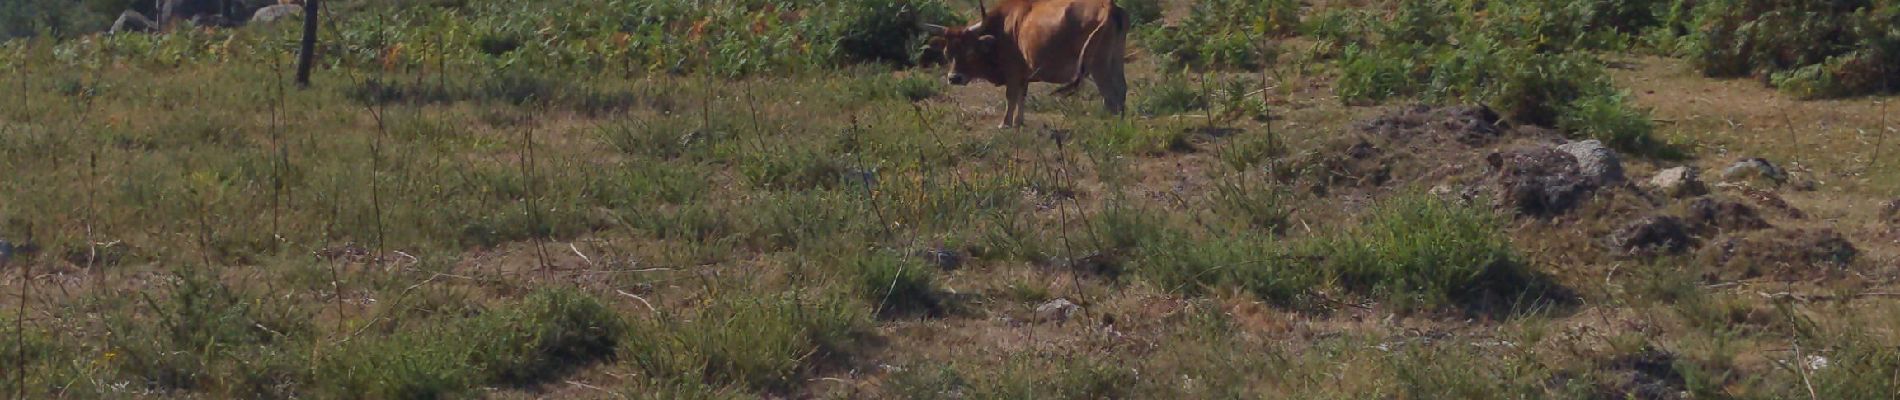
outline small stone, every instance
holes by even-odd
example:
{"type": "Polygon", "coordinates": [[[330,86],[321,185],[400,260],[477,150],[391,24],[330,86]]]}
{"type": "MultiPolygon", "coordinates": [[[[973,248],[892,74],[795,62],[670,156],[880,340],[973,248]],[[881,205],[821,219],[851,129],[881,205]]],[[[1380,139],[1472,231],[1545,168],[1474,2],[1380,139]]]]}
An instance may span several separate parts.
{"type": "Polygon", "coordinates": [[[1600,185],[1620,182],[1626,179],[1619,158],[1615,152],[1605,146],[1598,140],[1572,141],[1556,148],[1570,154],[1577,160],[1580,170],[1584,176],[1595,180],[1600,185]]]}
{"type": "Polygon", "coordinates": [[[1900,223],[1900,198],[1896,198],[1885,203],[1881,213],[1881,217],[1888,222],[1893,223],[1900,223]]]}
{"type": "Polygon", "coordinates": [[[1788,177],[1784,171],[1765,159],[1759,158],[1747,158],[1739,161],[1725,169],[1722,174],[1723,180],[1732,182],[1759,179],[1764,179],[1773,184],[1778,185],[1787,181],[1788,177]]]}
{"type": "Polygon", "coordinates": [[[1699,171],[1692,167],[1682,166],[1665,169],[1659,172],[1649,181],[1649,185],[1665,195],[1673,197],[1680,197],[1697,196],[1707,193],[1709,188],[1698,179],[1699,171]]]}
{"type": "Polygon", "coordinates": [[[1080,311],[1081,307],[1065,299],[1056,299],[1045,303],[1036,307],[1036,316],[1038,321],[1053,321],[1058,322],[1065,321],[1070,318],[1076,313],[1080,311]]]}

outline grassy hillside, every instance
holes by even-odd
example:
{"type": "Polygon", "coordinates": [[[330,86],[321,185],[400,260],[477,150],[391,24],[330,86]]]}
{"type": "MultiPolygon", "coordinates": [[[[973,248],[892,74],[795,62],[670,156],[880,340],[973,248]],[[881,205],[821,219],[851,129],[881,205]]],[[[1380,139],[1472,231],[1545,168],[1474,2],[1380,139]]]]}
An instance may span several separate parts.
{"type": "Polygon", "coordinates": [[[18,29],[18,16],[57,13],[88,22],[117,9],[0,4],[0,93],[0,383],[6,398],[84,398],[1887,398],[1900,390],[1900,107],[1892,107],[1900,2],[1633,1],[1466,1],[1132,0],[1131,117],[1107,116],[1093,92],[1059,98],[1034,87],[1025,129],[990,129],[1003,110],[1000,88],[945,86],[938,68],[919,66],[920,22],[955,23],[971,16],[970,4],[929,0],[414,0],[331,3],[314,86],[292,85],[296,23],[104,36],[96,24],[18,29]],[[1618,153],[1624,181],[1582,179],[1588,167],[1550,145],[1591,139],[1618,153]],[[1707,184],[1678,193],[1650,187],[1652,175],[1691,166],[1707,184]],[[1781,173],[1725,174],[1742,158],[1765,158],[1781,173]]]}

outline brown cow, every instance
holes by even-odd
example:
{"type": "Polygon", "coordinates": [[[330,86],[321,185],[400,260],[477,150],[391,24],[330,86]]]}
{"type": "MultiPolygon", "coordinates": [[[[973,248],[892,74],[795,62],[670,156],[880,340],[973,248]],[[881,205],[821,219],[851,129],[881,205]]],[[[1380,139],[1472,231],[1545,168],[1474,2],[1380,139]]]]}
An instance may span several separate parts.
{"type": "Polygon", "coordinates": [[[951,68],[946,78],[952,85],[963,85],[977,78],[1006,88],[1007,107],[1001,127],[1023,125],[1022,106],[1031,82],[1064,83],[1055,93],[1067,92],[1076,88],[1084,77],[1093,77],[1108,111],[1118,115],[1123,112],[1127,88],[1123,68],[1128,20],[1124,11],[1110,0],[1004,0],[993,10],[978,9],[981,19],[966,27],[924,26],[933,34],[951,68]]]}

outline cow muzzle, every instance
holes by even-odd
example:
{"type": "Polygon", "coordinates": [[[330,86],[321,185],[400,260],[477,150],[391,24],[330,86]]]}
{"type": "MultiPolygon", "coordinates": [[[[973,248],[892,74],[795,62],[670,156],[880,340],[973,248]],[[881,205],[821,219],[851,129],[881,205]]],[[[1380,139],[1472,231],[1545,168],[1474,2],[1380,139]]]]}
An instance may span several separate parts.
{"type": "Polygon", "coordinates": [[[957,85],[959,86],[967,84],[969,80],[966,76],[956,73],[951,73],[946,76],[947,82],[953,85],[957,85]]]}

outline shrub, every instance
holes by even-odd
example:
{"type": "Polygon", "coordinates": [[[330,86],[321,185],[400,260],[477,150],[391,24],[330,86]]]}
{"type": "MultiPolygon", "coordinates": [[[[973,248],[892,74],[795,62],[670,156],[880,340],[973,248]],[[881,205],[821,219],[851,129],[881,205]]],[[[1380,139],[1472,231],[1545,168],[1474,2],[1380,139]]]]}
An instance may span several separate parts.
{"type": "Polygon", "coordinates": [[[1573,101],[1561,111],[1557,127],[1574,135],[1596,139],[1620,149],[1631,150],[1651,149],[1647,153],[1653,154],[1665,144],[1658,143],[1652,135],[1654,128],[1653,123],[1646,114],[1630,106],[1626,97],[1620,94],[1589,96],[1573,101]]]}
{"type": "Polygon", "coordinates": [[[627,330],[619,316],[589,295],[566,290],[542,290],[516,304],[468,318],[450,320],[401,331],[387,337],[358,339],[348,349],[333,354],[320,366],[318,382],[326,382],[332,395],[366,395],[383,398],[448,398],[481,385],[532,385],[561,375],[573,369],[613,356],[627,330]]]}
{"type": "Polygon", "coordinates": [[[1689,57],[1697,68],[1711,76],[1759,76],[1784,91],[1802,98],[1826,98],[1892,92],[1900,89],[1892,77],[1900,74],[1900,32],[1890,28],[1900,25],[1900,1],[1882,0],[1817,1],[1712,0],[1694,2],[1694,19],[1686,40],[1689,57]]]}
{"type": "Polygon", "coordinates": [[[924,22],[946,24],[962,19],[943,1],[878,0],[842,0],[835,29],[838,49],[846,61],[879,62],[910,66],[916,61],[912,57],[912,50],[921,46],[924,34],[920,24],[924,22]]]}
{"type": "Polygon", "coordinates": [[[247,361],[255,378],[280,379],[276,374],[294,374],[295,368],[277,364],[280,360],[257,354],[263,349],[283,345],[292,337],[302,337],[311,330],[308,313],[268,297],[252,298],[195,269],[180,269],[173,274],[169,295],[161,299],[147,296],[141,298],[156,320],[114,318],[108,322],[114,331],[124,333],[113,339],[112,347],[124,356],[117,358],[117,369],[131,379],[159,390],[207,390],[242,391],[233,386],[241,383],[213,377],[226,362],[247,361]]]}
{"type": "Polygon", "coordinates": [[[1139,31],[1143,46],[1164,55],[1170,67],[1198,70],[1221,69],[1260,70],[1272,61],[1272,49],[1268,45],[1268,37],[1292,34],[1299,26],[1299,3],[1292,0],[1202,0],[1195,3],[1189,14],[1180,24],[1173,26],[1155,26],[1139,31]]]}
{"type": "Polygon", "coordinates": [[[1341,284],[1347,288],[1387,299],[1403,307],[1436,307],[1480,300],[1493,295],[1514,296],[1530,288],[1530,275],[1501,229],[1502,219],[1492,211],[1478,206],[1452,204],[1428,195],[1407,194],[1384,201],[1358,226],[1322,241],[1316,249],[1326,265],[1337,273],[1341,284]]]}
{"type": "Polygon", "coordinates": [[[945,311],[932,270],[920,261],[883,254],[872,254],[852,259],[847,268],[864,300],[875,305],[880,316],[890,316],[912,314],[938,314],[945,311]]]}
{"type": "Polygon", "coordinates": [[[1320,271],[1298,264],[1292,252],[1286,251],[1286,246],[1273,240],[1271,236],[1253,233],[1241,233],[1212,238],[1192,238],[1179,232],[1165,231],[1143,242],[1139,252],[1141,256],[1136,274],[1170,292],[1193,295],[1202,293],[1209,288],[1230,285],[1247,291],[1264,300],[1281,305],[1294,305],[1301,297],[1326,280],[1320,271]]]}
{"type": "Polygon", "coordinates": [[[845,360],[854,350],[852,344],[868,322],[861,310],[848,301],[829,296],[806,300],[793,294],[753,295],[735,293],[713,298],[708,306],[682,315],[664,314],[634,323],[620,354],[626,362],[649,376],[678,381],[696,381],[715,386],[741,385],[756,390],[780,393],[802,384],[813,370],[828,363],[845,360]]]}
{"type": "Polygon", "coordinates": [[[1209,100],[1203,93],[1202,88],[1194,84],[1195,81],[1177,75],[1159,81],[1145,88],[1143,95],[1137,98],[1136,109],[1143,114],[1155,116],[1177,114],[1206,109],[1209,105],[1209,100]]]}
{"type": "Polygon", "coordinates": [[[1216,183],[1212,196],[1218,212],[1244,222],[1245,226],[1277,234],[1287,227],[1292,211],[1289,207],[1289,193],[1281,186],[1261,182],[1254,185],[1248,185],[1237,179],[1216,183]]]}
{"type": "MultiPolygon", "coordinates": [[[[1650,152],[1654,143],[1646,111],[1633,108],[1617,92],[1599,60],[1573,50],[1616,47],[1628,37],[1616,29],[1597,27],[1620,24],[1606,15],[1643,14],[1655,5],[1644,2],[1564,2],[1557,0],[1544,0],[1527,2],[1490,4],[1480,12],[1450,1],[1401,2],[1390,24],[1383,25],[1370,46],[1345,45],[1334,93],[1348,103],[1376,102],[1394,97],[1416,96],[1433,103],[1479,103],[1490,107],[1510,122],[1560,127],[1572,136],[1602,138],[1621,149],[1650,152]]],[[[1352,37],[1350,32],[1334,32],[1335,36],[1352,37]]]]}
{"type": "Polygon", "coordinates": [[[1141,27],[1161,22],[1164,13],[1163,0],[1122,0],[1115,3],[1126,13],[1132,26],[1141,27]]]}

